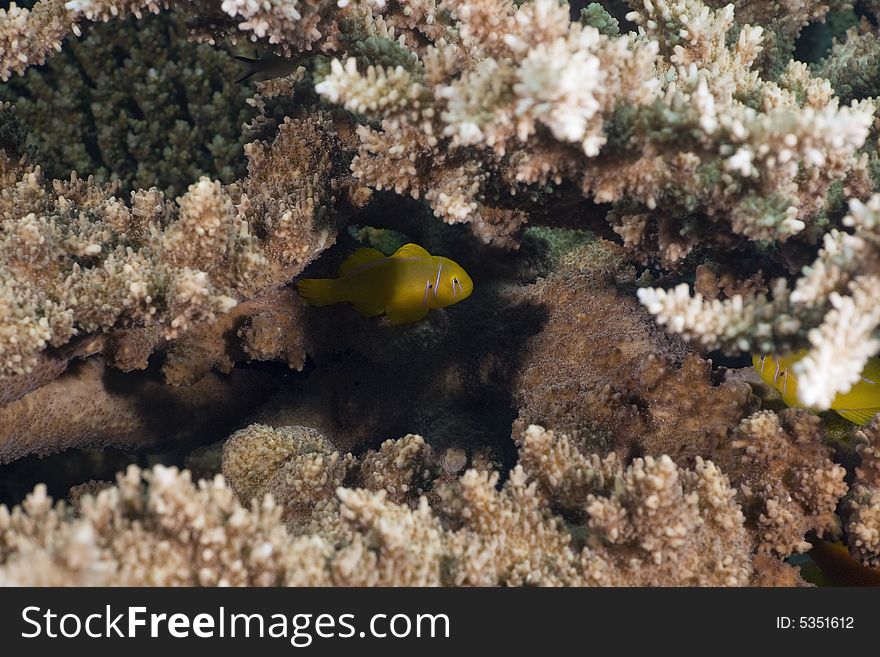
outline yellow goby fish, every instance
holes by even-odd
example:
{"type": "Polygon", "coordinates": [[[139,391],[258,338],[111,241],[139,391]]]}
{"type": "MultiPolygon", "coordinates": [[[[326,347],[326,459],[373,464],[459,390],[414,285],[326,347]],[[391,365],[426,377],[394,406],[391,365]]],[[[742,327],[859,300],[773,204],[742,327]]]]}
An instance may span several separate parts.
{"type": "Polygon", "coordinates": [[[362,316],[371,317],[385,313],[392,324],[405,324],[421,320],[431,309],[452,305],[469,297],[473,290],[473,282],[462,267],[450,259],[440,256],[433,256],[420,246],[411,243],[403,246],[389,257],[372,248],[360,248],[341,264],[337,279],[303,279],[298,282],[298,293],[311,305],[321,306],[344,302],[351,303],[362,316]]]}
{"type": "MultiPolygon", "coordinates": [[[[880,412],[880,358],[872,356],[862,371],[859,379],[848,392],[838,394],[832,402],[831,408],[844,418],[856,424],[865,425],[870,423],[876,413],[880,412]]],[[[753,365],[763,380],[781,393],[783,401],[788,405],[794,407],[805,407],[798,399],[798,382],[791,369],[792,365],[805,356],[806,352],[802,351],[797,353],[782,357],[768,356],[753,356],[753,365]]]]}

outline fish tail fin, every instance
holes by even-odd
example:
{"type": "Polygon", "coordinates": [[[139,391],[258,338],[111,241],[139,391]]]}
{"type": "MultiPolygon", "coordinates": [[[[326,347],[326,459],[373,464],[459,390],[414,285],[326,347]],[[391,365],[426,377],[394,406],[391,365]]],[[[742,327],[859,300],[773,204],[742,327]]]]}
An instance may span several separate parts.
{"type": "Polygon", "coordinates": [[[870,424],[876,413],[880,412],[880,408],[875,407],[873,408],[849,409],[835,409],[836,412],[847,420],[856,424],[863,425],[870,424]]]}
{"type": "Polygon", "coordinates": [[[244,65],[245,68],[241,77],[234,81],[236,85],[248,79],[260,71],[261,65],[259,60],[241,56],[233,56],[233,59],[244,65]]]}
{"type": "Polygon", "coordinates": [[[297,284],[299,295],[311,305],[318,306],[322,306],[334,304],[342,300],[338,298],[336,280],[334,279],[300,279],[297,284]]]}

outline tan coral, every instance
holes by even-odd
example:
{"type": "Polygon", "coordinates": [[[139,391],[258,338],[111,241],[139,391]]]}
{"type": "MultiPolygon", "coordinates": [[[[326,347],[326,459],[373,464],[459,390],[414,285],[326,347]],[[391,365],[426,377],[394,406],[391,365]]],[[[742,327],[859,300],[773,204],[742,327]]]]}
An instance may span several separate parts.
{"type": "Polygon", "coordinates": [[[65,0],[40,0],[30,9],[17,6],[14,2],[9,4],[8,8],[0,8],[0,81],[6,81],[13,73],[20,73],[28,66],[34,64],[42,64],[48,54],[61,49],[62,42],[69,32],[73,30],[79,32],[72,17],[65,8],[65,0]]]}
{"type": "Polygon", "coordinates": [[[743,420],[730,442],[733,452],[719,458],[719,463],[739,487],[749,527],[754,531],[758,550],[783,556],[808,550],[810,546],[804,537],[812,531],[820,535],[836,528],[835,509],[848,488],[844,480],[846,472],[843,467],[832,462],[830,449],[823,444],[820,419],[809,412],[797,409],[788,409],[777,415],[770,411],[761,411],[743,420]]]}
{"type": "Polygon", "coordinates": [[[880,426],[876,421],[858,433],[859,442],[858,451],[861,461],[855,472],[855,479],[852,488],[843,505],[842,510],[850,553],[864,564],[875,568],[880,567],[880,452],[878,439],[880,426]]]}
{"type": "MultiPolygon", "coordinates": [[[[236,349],[236,356],[284,358],[294,367],[302,366],[304,356],[295,329],[273,338],[265,333],[265,321],[252,316],[271,311],[271,298],[288,308],[287,294],[272,292],[334,241],[336,228],[327,210],[337,201],[351,213],[342,179],[330,175],[347,152],[328,116],[287,121],[271,143],[252,142],[250,175],[229,187],[203,178],[172,205],[156,189],[136,192],[129,207],[114,197],[114,186],[99,186],[72,176],[70,183],[46,183],[38,166],[17,166],[0,154],[10,174],[0,192],[0,215],[7,240],[0,240],[3,272],[0,299],[6,321],[0,323],[0,375],[28,374],[46,347],[63,345],[76,334],[122,330],[139,339],[127,342],[124,356],[116,339],[106,343],[125,369],[145,366],[147,356],[163,340],[175,340],[193,329],[220,334],[223,329],[211,327],[244,319],[243,349],[236,349]],[[236,304],[263,294],[263,302],[240,309],[233,317],[224,317],[236,304]]],[[[219,337],[208,341],[213,354],[194,364],[195,373],[173,373],[176,382],[192,381],[219,361],[226,350],[219,337]]]]}

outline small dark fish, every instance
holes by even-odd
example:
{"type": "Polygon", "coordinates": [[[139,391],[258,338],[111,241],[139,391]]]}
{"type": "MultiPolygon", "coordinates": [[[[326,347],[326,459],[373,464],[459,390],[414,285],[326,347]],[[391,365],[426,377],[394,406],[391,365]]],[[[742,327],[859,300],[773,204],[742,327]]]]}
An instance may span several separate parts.
{"type": "Polygon", "coordinates": [[[285,77],[296,71],[298,65],[297,61],[276,55],[268,55],[258,59],[254,59],[241,56],[233,56],[234,59],[244,65],[245,69],[243,75],[234,82],[237,84],[254,77],[254,80],[261,81],[285,77]]]}

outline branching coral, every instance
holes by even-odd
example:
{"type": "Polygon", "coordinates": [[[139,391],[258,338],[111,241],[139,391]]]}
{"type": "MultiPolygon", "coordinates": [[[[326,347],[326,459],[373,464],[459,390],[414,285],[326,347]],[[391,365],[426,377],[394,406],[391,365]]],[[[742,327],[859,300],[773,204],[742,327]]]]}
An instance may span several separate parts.
{"type": "Polygon", "coordinates": [[[638,290],[639,298],[660,323],[709,349],[723,349],[728,352],[749,351],[764,353],[789,350],[806,343],[811,350],[792,367],[798,379],[798,394],[803,404],[823,409],[829,406],[837,393],[847,391],[857,380],[867,361],[880,347],[877,336],[880,325],[880,268],[880,232],[880,195],[873,195],[867,203],[852,198],[844,224],[853,229],[853,233],[835,229],[825,235],[822,248],[813,264],[805,268],[792,290],[783,279],[776,279],[770,299],[762,293],[735,296],[725,300],[708,300],[698,293],[692,297],[685,283],[672,290],[645,288],[638,290]]]}
{"type": "Polygon", "coordinates": [[[133,466],[118,476],[116,486],[82,499],[78,518],[64,504],[54,505],[43,487],[38,487],[21,508],[11,510],[0,505],[0,558],[5,564],[0,578],[4,584],[85,585],[124,583],[147,585],[276,585],[285,583],[284,570],[297,560],[304,570],[318,568],[319,561],[308,564],[315,551],[293,551],[278,518],[278,510],[270,500],[250,511],[241,507],[232,491],[219,480],[193,485],[188,473],[160,467],[144,474],[133,466]],[[149,481],[149,494],[145,494],[144,483],[149,481]]]}
{"type": "Polygon", "coordinates": [[[789,409],[778,415],[764,410],[743,420],[732,437],[733,453],[720,457],[721,466],[738,487],[743,497],[743,506],[749,525],[753,529],[758,551],[786,556],[794,552],[804,552],[811,547],[803,538],[813,531],[819,535],[836,529],[835,509],[848,488],[844,480],[846,472],[843,467],[832,462],[830,449],[822,443],[820,419],[802,410],[789,409]]]}
{"type": "MultiPolygon", "coordinates": [[[[331,173],[337,166],[333,156],[344,158],[346,150],[337,137],[330,118],[322,115],[285,122],[273,142],[248,144],[249,176],[227,187],[203,178],[173,204],[158,190],[137,190],[128,206],[114,195],[114,185],[102,186],[73,177],[69,182],[45,182],[39,167],[23,166],[2,155],[0,206],[3,233],[0,240],[3,319],[0,325],[0,375],[27,372],[36,364],[39,352],[48,346],[62,346],[74,335],[128,328],[158,328],[159,338],[175,339],[197,325],[209,324],[241,302],[285,282],[295,275],[336,237],[332,207],[340,194],[342,207],[347,207],[344,177],[334,178],[331,173]]],[[[147,352],[154,346],[144,341],[147,352]]]]}
{"type": "Polygon", "coordinates": [[[0,8],[0,81],[6,81],[13,73],[20,73],[33,64],[42,64],[48,55],[55,51],[61,50],[61,43],[70,31],[78,30],[69,14],[65,9],[63,0],[43,0],[30,9],[19,6],[12,2],[6,9],[0,8]]]}
{"type": "Polygon", "coordinates": [[[69,40],[62,52],[48,60],[46,67],[34,68],[0,86],[0,98],[12,101],[22,122],[29,127],[28,144],[33,147],[33,157],[49,177],[66,178],[73,169],[83,177],[94,175],[97,181],[118,180],[124,192],[158,187],[171,198],[184,192],[187,184],[206,175],[228,183],[244,173],[242,124],[250,115],[245,105],[249,87],[234,84],[238,67],[226,52],[206,45],[187,44],[184,21],[172,13],[167,15],[92,27],[81,39],[69,40]]]}
{"type": "Polygon", "coordinates": [[[880,48],[880,41],[865,19],[858,27],[854,27],[847,31],[844,39],[834,43],[831,54],[816,67],[816,74],[830,81],[836,95],[843,101],[873,96],[880,82],[875,64],[880,48]]]}
{"type": "MultiPolygon", "coordinates": [[[[637,460],[625,469],[616,460],[582,457],[566,439],[532,426],[524,436],[521,457],[525,465],[515,468],[499,491],[496,474],[469,470],[457,482],[443,484],[433,506],[415,485],[395,502],[388,481],[365,475],[364,484],[373,488],[337,488],[335,500],[318,507],[312,533],[294,538],[283,528],[280,507],[269,497],[246,511],[221,479],[193,484],[188,473],[160,467],[144,473],[133,467],[118,476],[117,486],[81,498],[78,517],[65,504],[54,505],[40,487],[18,508],[0,507],[0,578],[4,583],[157,584],[334,584],[338,585],[515,584],[747,584],[751,570],[747,534],[727,480],[711,463],[699,461],[695,470],[680,470],[667,458],[637,460]],[[581,515],[577,527],[564,524],[556,508],[581,515]],[[573,533],[588,536],[576,542],[573,533]],[[557,481],[567,482],[557,493],[557,481]]],[[[287,454],[299,475],[285,480],[290,496],[301,507],[324,499],[321,487],[301,485],[336,480],[332,472],[347,459],[314,458],[314,436],[281,430],[289,448],[268,450],[275,455],[287,454]]],[[[401,467],[425,457],[425,444],[414,436],[383,449],[394,459],[380,459],[382,471],[400,481],[419,479],[421,472],[401,467]]],[[[254,468],[227,460],[229,476],[242,475],[253,484],[254,468]]],[[[264,428],[250,434],[250,440],[276,442],[276,435],[264,428]]],[[[275,458],[265,463],[264,473],[279,468],[275,458]]],[[[361,466],[372,472],[369,456],[361,466]]]]}
{"type": "MultiPolygon", "coordinates": [[[[455,34],[421,50],[417,63],[363,66],[354,59],[334,61],[328,76],[315,87],[325,98],[383,121],[381,129],[360,128],[361,147],[352,169],[367,184],[425,198],[447,222],[474,221],[489,238],[485,224],[492,224],[493,206],[535,184],[574,182],[585,195],[602,202],[626,200],[629,209],[615,216],[623,223],[637,206],[650,218],[679,214],[675,229],[688,233],[687,246],[666,262],[676,262],[703,239],[718,245],[738,234],[750,239],[783,239],[799,233],[815,237],[815,223],[825,210],[823,200],[832,183],[866,174],[857,152],[865,143],[875,107],[870,100],[841,108],[825,81],[811,76],[806,67],[793,62],[777,81],[763,80],[751,67],[761,49],[762,29],[743,25],[731,46],[725,41],[733,26],[732,7],[712,11],[699,1],[649,2],[628,17],[642,27],[642,33],[610,38],[591,26],[570,22],[566,8],[553,0],[538,0],[517,6],[501,0],[447,2],[455,34]]],[[[493,230],[516,230],[517,222],[493,230]]]]}

